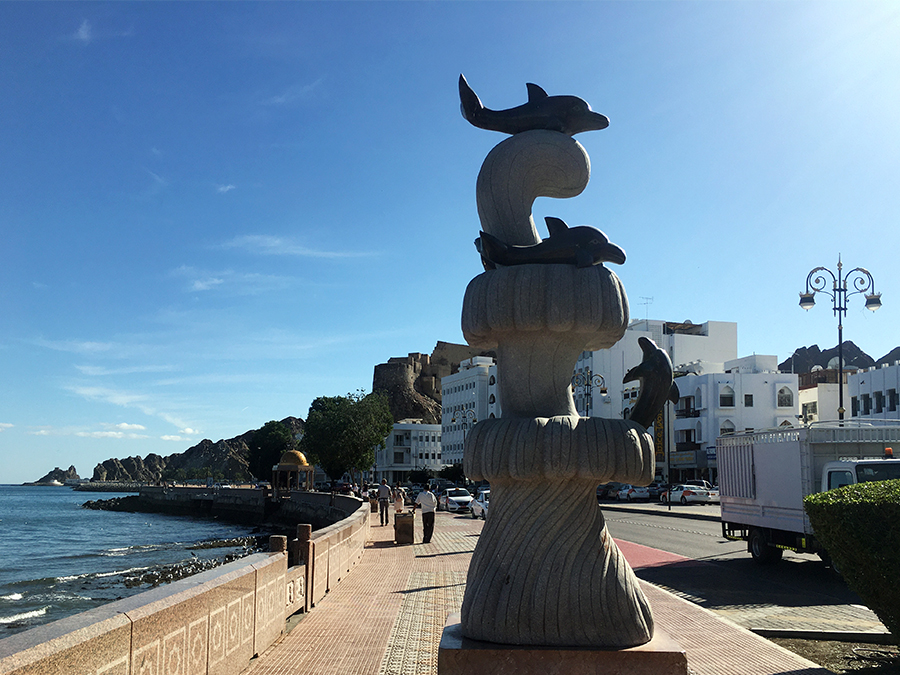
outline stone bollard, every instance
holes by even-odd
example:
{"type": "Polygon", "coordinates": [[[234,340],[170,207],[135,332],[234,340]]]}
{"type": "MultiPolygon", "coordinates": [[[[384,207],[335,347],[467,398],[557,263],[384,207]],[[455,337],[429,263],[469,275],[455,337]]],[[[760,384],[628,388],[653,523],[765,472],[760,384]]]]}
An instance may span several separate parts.
{"type": "Polygon", "coordinates": [[[287,537],[283,535],[273,535],[269,537],[269,551],[273,553],[279,552],[286,553],[287,551],[287,537]]]}

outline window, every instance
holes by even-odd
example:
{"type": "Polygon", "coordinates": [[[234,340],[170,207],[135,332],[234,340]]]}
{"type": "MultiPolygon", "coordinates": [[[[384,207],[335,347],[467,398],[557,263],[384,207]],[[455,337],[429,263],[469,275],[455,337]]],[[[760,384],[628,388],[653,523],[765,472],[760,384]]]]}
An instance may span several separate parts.
{"type": "Polygon", "coordinates": [[[744,406],[747,407],[753,407],[753,394],[745,394],[744,397],[744,406]]]}
{"type": "Polygon", "coordinates": [[[395,437],[394,445],[397,446],[402,446],[403,444],[403,435],[399,434],[398,433],[395,437]]]}
{"type": "Polygon", "coordinates": [[[874,400],[874,412],[877,414],[884,412],[884,396],[883,392],[879,391],[873,392],[874,400]]]}
{"type": "Polygon", "coordinates": [[[403,464],[404,462],[404,453],[402,452],[395,452],[394,455],[394,464],[403,464]]]}
{"type": "Polygon", "coordinates": [[[828,484],[827,489],[829,490],[838,488],[853,483],[852,476],[850,471],[836,471],[828,473],[828,484]]]}
{"type": "Polygon", "coordinates": [[[871,412],[871,396],[868,394],[862,394],[861,398],[862,408],[861,415],[869,415],[871,412]]]}
{"type": "Polygon", "coordinates": [[[493,404],[496,402],[495,395],[493,394],[491,394],[489,398],[489,404],[493,404]]]}
{"type": "Polygon", "coordinates": [[[851,397],[851,417],[855,417],[859,415],[859,403],[858,398],[854,396],[855,397],[851,397]]]}
{"type": "Polygon", "coordinates": [[[489,379],[489,386],[491,386],[495,385],[496,381],[496,379],[494,375],[491,375],[489,379]]]}
{"type": "Polygon", "coordinates": [[[725,420],[721,425],[719,431],[719,435],[729,435],[734,433],[735,427],[733,423],[729,420],[725,420]]]}
{"type": "Polygon", "coordinates": [[[424,457],[423,458],[423,453],[419,453],[419,459],[423,459],[424,457]]]}
{"type": "Polygon", "coordinates": [[[898,410],[898,393],[896,389],[889,389],[887,392],[888,406],[888,410],[892,412],[898,410]]]}
{"type": "Polygon", "coordinates": [[[734,407],[735,403],[734,398],[734,391],[731,387],[726,385],[720,392],[720,396],[719,407],[734,407]]]}
{"type": "Polygon", "coordinates": [[[786,387],[782,387],[777,394],[777,407],[793,407],[793,395],[790,389],[786,387]]]}

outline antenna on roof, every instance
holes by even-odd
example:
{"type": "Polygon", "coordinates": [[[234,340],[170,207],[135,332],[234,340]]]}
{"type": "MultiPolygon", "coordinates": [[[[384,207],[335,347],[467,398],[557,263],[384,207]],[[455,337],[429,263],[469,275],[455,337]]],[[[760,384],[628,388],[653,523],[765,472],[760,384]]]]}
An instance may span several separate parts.
{"type": "Polygon", "coordinates": [[[641,296],[640,298],[641,302],[637,303],[645,306],[645,320],[649,320],[649,305],[653,303],[654,297],[641,296]]]}

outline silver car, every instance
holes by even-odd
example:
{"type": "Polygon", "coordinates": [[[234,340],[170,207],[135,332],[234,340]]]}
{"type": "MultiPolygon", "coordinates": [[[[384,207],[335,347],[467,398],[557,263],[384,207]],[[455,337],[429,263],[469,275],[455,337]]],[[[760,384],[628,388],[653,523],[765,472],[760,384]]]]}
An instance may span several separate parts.
{"type": "Polygon", "coordinates": [[[484,490],[479,493],[477,498],[470,502],[469,507],[470,513],[473,519],[479,517],[486,520],[490,496],[490,490],[484,490]]]}
{"type": "Polygon", "coordinates": [[[450,512],[454,512],[467,511],[470,503],[473,499],[470,493],[466,490],[462,488],[449,488],[442,491],[438,500],[438,510],[444,510],[450,512]]]}

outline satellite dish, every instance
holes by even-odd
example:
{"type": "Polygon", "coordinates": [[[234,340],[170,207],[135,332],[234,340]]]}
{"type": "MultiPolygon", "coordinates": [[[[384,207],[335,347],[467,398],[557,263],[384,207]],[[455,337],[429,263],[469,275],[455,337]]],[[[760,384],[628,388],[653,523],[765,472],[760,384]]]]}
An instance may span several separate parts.
{"type": "Polygon", "coordinates": [[[816,372],[824,370],[824,368],[822,366],[818,365],[814,365],[810,370],[810,372],[816,372]]]}
{"type": "Polygon", "coordinates": [[[839,357],[834,357],[828,361],[828,368],[831,369],[838,369],[840,366],[840,361],[839,357]]]}

